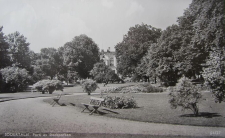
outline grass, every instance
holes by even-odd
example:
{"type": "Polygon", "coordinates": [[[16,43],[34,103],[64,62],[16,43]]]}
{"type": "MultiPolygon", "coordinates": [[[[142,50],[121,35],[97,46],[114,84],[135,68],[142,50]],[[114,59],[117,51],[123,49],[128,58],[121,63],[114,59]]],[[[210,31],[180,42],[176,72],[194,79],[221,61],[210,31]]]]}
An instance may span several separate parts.
{"type": "MultiPolygon", "coordinates": [[[[182,111],[179,109],[171,109],[168,100],[168,94],[164,92],[162,93],[131,93],[122,94],[118,93],[111,93],[110,96],[129,96],[127,97],[133,96],[138,104],[138,108],[132,109],[113,109],[114,113],[103,110],[100,110],[103,116],[131,120],[145,122],[152,122],[159,123],[174,124],[187,125],[202,126],[225,127],[225,113],[224,111],[225,103],[215,103],[209,92],[204,92],[203,95],[203,101],[199,104],[199,108],[200,114],[198,117],[194,117],[192,112],[188,110],[182,111]]],[[[89,103],[91,97],[87,95],[80,95],[78,96],[63,96],[59,101],[62,105],[71,106],[75,106],[78,111],[82,111],[83,107],[82,103],[89,103]]],[[[46,99],[43,101],[50,103],[52,102],[52,98],[50,99],[46,99]]],[[[100,97],[100,95],[93,95],[96,97],[100,97]]]]}

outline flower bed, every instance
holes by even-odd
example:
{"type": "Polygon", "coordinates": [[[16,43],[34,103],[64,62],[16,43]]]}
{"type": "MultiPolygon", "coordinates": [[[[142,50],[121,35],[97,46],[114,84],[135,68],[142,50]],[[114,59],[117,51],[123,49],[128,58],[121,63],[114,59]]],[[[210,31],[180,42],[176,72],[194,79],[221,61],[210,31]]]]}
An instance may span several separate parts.
{"type": "Polygon", "coordinates": [[[105,101],[104,101],[102,106],[113,109],[120,109],[129,108],[133,108],[137,107],[137,104],[135,99],[134,101],[134,97],[129,98],[127,97],[121,96],[123,97],[114,96],[116,97],[109,96],[104,97],[105,101]]]}
{"type": "Polygon", "coordinates": [[[144,84],[140,84],[133,86],[114,87],[103,90],[102,93],[136,93],[143,92],[148,93],[159,92],[163,92],[163,89],[158,87],[152,86],[151,84],[147,83],[142,83],[144,84]]]}

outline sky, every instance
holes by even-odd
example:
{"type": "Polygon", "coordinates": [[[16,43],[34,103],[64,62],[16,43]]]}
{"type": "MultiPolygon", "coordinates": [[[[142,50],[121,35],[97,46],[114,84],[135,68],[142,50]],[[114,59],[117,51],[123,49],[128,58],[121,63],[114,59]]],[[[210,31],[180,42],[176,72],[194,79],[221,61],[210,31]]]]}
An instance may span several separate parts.
{"type": "Polygon", "coordinates": [[[71,41],[74,37],[83,34],[85,34],[93,40],[97,44],[100,49],[107,50],[110,46],[110,50],[113,51],[116,44],[122,41],[123,37],[129,30],[129,28],[142,23],[150,25],[157,28],[165,29],[169,26],[177,23],[177,17],[182,16],[185,9],[188,8],[192,0],[0,0],[0,26],[3,26],[3,33],[7,35],[16,31],[25,36],[30,44],[30,49],[37,53],[40,52],[41,48],[53,47],[57,49],[62,46],[67,42],[71,41]]]}

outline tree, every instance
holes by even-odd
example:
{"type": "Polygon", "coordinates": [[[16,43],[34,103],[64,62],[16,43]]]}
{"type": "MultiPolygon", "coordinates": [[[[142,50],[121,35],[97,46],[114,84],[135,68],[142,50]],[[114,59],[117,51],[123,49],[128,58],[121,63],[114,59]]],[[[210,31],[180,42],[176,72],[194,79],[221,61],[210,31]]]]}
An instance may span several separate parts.
{"type": "Polygon", "coordinates": [[[131,74],[135,73],[135,69],[143,56],[144,56],[147,51],[147,50],[151,44],[156,42],[156,40],[160,37],[161,33],[161,29],[158,29],[146,24],[142,24],[140,25],[136,25],[133,27],[131,27],[126,35],[124,35],[122,42],[118,43],[115,47],[116,51],[116,55],[117,61],[118,62],[117,67],[118,73],[119,73],[125,76],[126,75],[133,75],[131,74]]]}
{"type": "Polygon", "coordinates": [[[18,67],[14,66],[12,67],[7,67],[0,70],[0,75],[1,73],[3,83],[2,87],[2,91],[0,92],[14,92],[23,91],[28,85],[28,83],[30,79],[30,77],[27,70],[26,69],[22,69],[18,67]]]}
{"type": "Polygon", "coordinates": [[[109,73],[110,68],[103,62],[99,62],[95,64],[94,65],[94,66],[92,70],[90,71],[90,75],[92,75],[94,80],[96,80],[98,82],[105,82],[106,80],[106,75],[108,71],[109,73]]]}
{"type": "Polygon", "coordinates": [[[202,97],[201,93],[199,93],[199,88],[196,86],[192,84],[191,80],[184,77],[182,78],[181,78],[174,89],[169,89],[172,91],[169,94],[169,98],[170,96],[169,102],[171,106],[171,108],[175,109],[180,106],[181,108],[182,106],[182,110],[188,109],[192,110],[195,116],[197,116],[199,113],[199,109],[197,104],[198,104],[202,97]]]}
{"type": "Polygon", "coordinates": [[[197,18],[196,19],[193,25],[196,31],[192,39],[193,43],[196,44],[201,44],[209,51],[209,55],[206,61],[207,61],[204,70],[203,74],[206,84],[210,87],[213,94],[215,98],[215,101],[221,103],[219,102],[225,101],[225,73],[224,75],[225,69],[225,62],[224,64],[225,56],[225,51],[224,28],[225,24],[224,19],[224,10],[225,4],[223,0],[213,1],[215,0],[206,0],[208,1],[200,0],[194,0],[190,6],[190,9],[193,9],[193,7],[196,7],[194,13],[195,13],[197,18]]]}
{"type": "Polygon", "coordinates": [[[55,48],[42,48],[40,53],[36,55],[36,61],[32,64],[34,64],[39,67],[41,68],[41,69],[45,74],[45,76],[49,76],[52,79],[57,76],[61,69],[63,65],[63,58],[55,48]]]}
{"type": "Polygon", "coordinates": [[[187,70],[192,69],[190,68],[187,69],[187,65],[184,64],[186,59],[187,60],[188,60],[185,55],[185,53],[186,55],[188,50],[187,46],[183,44],[183,39],[181,30],[178,25],[174,25],[167,27],[162,33],[162,34],[158,40],[157,43],[151,45],[146,56],[142,58],[141,63],[140,65],[139,63],[139,72],[142,71],[145,75],[149,76],[154,77],[156,82],[156,77],[157,77],[167,85],[174,85],[182,74],[185,74],[185,71],[180,67],[184,66],[186,67],[182,67],[187,70]],[[185,51],[183,50],[186,49],[185,51]]]}
{"type": "Polygon", "coordinates": [[[64,55],[63,53],[64,61],[64,65],[74,64],[77,65],[73,67],[72,70],[77,72],[78,74],[81,78],[85,78],[90,77],[89,72],[93,67],[95,63],[99,62],[99,49],[96,43],[89,37],[85,35],[75,36],[74,38],[71,42],[67,42],[64,46],[64,55]]]}
{"type": "Polygon", "coordinates": [[[12,63],[21,68],[26,68],[24,69],[28,70],[30,69],[31,61],[29,54],[29,44],[26,40],[26,37],[25,37],[18,32],[17,32],[10,34],[6,36],[6,41],[7,41],[9,45],[9,49],[8,50],[10,54],[12,63]]]}
{"type": "Polygon", "coordinates": [[[9,46],[7,42],[5,40],[4,33],[2,31],[3,27],[0,27],[0,69],[10,65],[10,59],[8,54],[9,54],[7,50],[8,50],[9,46]]]}
{"type": "Polygon", "coordinates": [[[92,75],[95,81],[96,80],[98,82],[103,82],[108,83],[110,81],[114,82],[115,81],[119,81],[120,79],[117,74],[116,75],[114,70],[113,70],[103,62],[99,62],[95,64],[93,68],[90,72],[90,75],[92,75]]]}

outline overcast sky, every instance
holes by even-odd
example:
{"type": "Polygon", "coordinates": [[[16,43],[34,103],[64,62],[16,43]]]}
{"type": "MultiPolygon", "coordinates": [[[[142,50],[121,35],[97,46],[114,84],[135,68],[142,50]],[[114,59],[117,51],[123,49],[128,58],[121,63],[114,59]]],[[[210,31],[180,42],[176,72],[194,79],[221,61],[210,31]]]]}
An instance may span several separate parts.
{"type": "Polygon", "coordinates": [[[192,0],[0,0],[0,26],[3,26],[3,32],[5,35],[18,31],[25,36],[30,44],[30,49],[36,52],[40,52],[40,48],[51,47],[57,48],[72,40],[76,35],[85,34],[93,39],[100,49],[106,49],[110,46],[113,51],[116,44],[122,41],[124,35],[128,32],[129,28],[136,24],[140,24],[142,23],[150,25],[157,28],[166,29],[166,27],[176,23],[178,17],[183,15],[184,10],[188,7],[192,0]]]}

